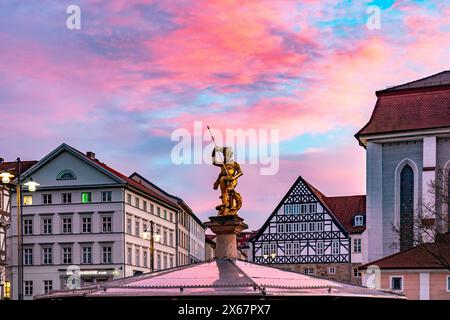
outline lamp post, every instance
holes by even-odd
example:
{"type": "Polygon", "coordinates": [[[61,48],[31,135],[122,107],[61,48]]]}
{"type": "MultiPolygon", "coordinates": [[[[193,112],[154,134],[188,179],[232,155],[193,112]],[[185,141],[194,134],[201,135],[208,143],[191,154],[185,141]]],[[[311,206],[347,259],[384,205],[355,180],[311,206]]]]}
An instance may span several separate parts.
{"type": "Polygon", "coordinates": [[[154,267],[154,252],[155,250],[154,245],[155,239],[157,243],[158,242],[160,241],[160,235],[158,234],[154,235],[154,223],[152,219],[150,222],[150,231],[148,230],[149,226],[147,224],[147,226],[143,233],[143,238],[145,239],[149,239],[150,241],[150,266],[151,272],[153,272],[155,268],[154,267]]]}
{"type": "MultiPolygon", "coordinates": [[[[18,292],[18,300],[23,300],[23,280],[24,276],[23,259],[23,213],[22,198],[21,169],[21,159],[18,157],[16,161],[17,165],[17,183],[12,183],[11,180],[15,176],[8,172],[4,172],[0,173],[1,182],[6,185],[16,190],[17,216],[17,235],[18,243],[17,247],[18,263],[18,270],[17,274],[18,278],[17,288],[18,292]]],[[[28,187],[28,191],[32,192],[36,191],[36,187],[40,184],[35,182],[31,180],[23,184],[28,187]]]]}

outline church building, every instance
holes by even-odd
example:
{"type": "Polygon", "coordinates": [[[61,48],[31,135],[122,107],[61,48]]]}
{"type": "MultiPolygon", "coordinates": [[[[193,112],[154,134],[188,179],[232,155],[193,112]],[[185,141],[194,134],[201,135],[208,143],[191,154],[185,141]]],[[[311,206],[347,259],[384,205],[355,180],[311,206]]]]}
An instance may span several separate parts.
{"type": "Polygon", "coordinates": [[[431,242],[421,226],[428,225],[434,226],[436,232],[443,233],[448,231],[448,193],[450,161],[450,71],[445,71],[432,76],[376,92],[378,98],[370,120],[355,136],[366,151],[367,231],[363,240],[364,250],[368,253],[366,263],[412,248],[418,242],[431,242]],[[442,193],[447,193],[447,201],[443,201],[442,193]]]}

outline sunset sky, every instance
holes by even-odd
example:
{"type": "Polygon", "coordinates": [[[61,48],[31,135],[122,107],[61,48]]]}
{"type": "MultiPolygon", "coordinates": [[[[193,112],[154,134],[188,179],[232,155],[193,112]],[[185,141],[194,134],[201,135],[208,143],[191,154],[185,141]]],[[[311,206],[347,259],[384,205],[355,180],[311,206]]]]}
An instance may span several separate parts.
{"type": "Polygon", "coordinates": [[[352,135],[368,121],[376,100],[375,90],[421,78],[450,68],[450,3],[445,1],[380,1],[208,0],[153,1],[149,0],[23,1],[1,0],[0,6],[0,156],[11,162],[19,156],[24,160],[40,159],[63,142],[83,151],[94,151],[99,159],[125,174],[137,171],[167,191],[183,198],[204,222],[213,213],[219,194],[211,188],[219,169],[209,165],[174,165],[170,156],[175,143],[169,137],[177,127],[192,131],[195,120],[219,129],[280,129],[280,169],[277,175],[261,176],[258,165],[243,165],[244,175],[237,186],[245,201],[240,213],[252,229],[259,228],[298,176],[302,176],[327,195],[365,194],[365,152],[352,135]],[[66,7],[76,3],[81,9],[81,30],[66,29],[66,7]],[[369,30],[365,24],[369,16],[365,11],[371,4],[381,8],[381,30],[369,30]]]}

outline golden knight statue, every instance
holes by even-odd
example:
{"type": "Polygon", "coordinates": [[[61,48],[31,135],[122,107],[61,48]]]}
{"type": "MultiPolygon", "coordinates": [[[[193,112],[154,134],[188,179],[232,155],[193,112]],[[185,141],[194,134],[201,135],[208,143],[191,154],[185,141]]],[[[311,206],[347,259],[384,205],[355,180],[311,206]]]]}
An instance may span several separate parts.
{"type": "Polygon", "coordinates": [[[233,152],[230,147],[218,147],[216,146],[212,153],[212,164],[216,166],[221,167],[221,171],[213,187],[215,191],[220,187],[222,203],[216,207],[219,216],[236,215],[242,204],[242,199],[240,194],[234,190],[237,184],[237,179],[244,174],[243,173],[238,163],[232,160],[233,152]],[[223,161],[218,160],[216,156],[217,151],[223,154],[223,161]]]}

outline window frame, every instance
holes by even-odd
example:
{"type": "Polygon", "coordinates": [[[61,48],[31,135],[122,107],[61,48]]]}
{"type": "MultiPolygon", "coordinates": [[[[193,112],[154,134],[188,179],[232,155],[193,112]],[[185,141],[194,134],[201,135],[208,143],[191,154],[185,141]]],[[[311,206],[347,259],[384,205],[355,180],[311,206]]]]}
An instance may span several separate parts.
{"type": "Polygon", "coordinates": [[[62,193],[61,196],[61,203],[64,204],[71,204],[72,202],[72,193],[62,193]]]}
{"type": "Polygon", "coordinates": [[[50,246],[43,246],[42,249],[42,265],[52,265],[53,263],[53,248],[50,246]],[[45,252],[48,250],[50,252],[45,252]]]}
{"type": "Polygon", "coordinates": [[[42,194],[42,203],[43,205],[47,205],[52,204],[52,194],[50,193],[45,193],[47,194],[42,194]]]}
{"type": "Polygon", "coordinates": [[[390,289],[395,292],[404,292],[404,276],[402,275],[393,275],[389,277],[390,282],[389,280],[390,285],[390,289]],[[401,289],[394,289],[393,286],[393,280],[395,279],[400,279],[401,289]]]}
{"type": "Polygon", "coordinates": [[[42,234],[46,235],[50,235],[53,234],[53,220],[51,216],[44,216],[41,218],[42,226],[42,234]],[[47,225],[46,220],[50,220],[50,223],[48,224],[47,225]],[[48,230],[49,229],[51,230],[48,230]]]}
{"type": "Polygon", "coordinates": [[[86,265],[94,264],[93,263],[93,249],[92,245],[82,245],[81,248],[80,253],[81,251],[81,264],[86,265]],[[84,258],[85,258],[85,254],[84,249],[89,249],[89,253],[88,258],[89,256],[89,262],[86,262],[84,258]]]}
{"type": "Polygon", "coordinates": [[[92,192],[81,192],[81,204],[85,204],[92,203],[92,192]],[[87,196],[87,201],[84,201],[84,197],[87,196]]]}
{"type": "Polygon", "coordinates": [[[106,203],[111,202],[112,202],[112,191],[102,191],[101,194],[101,201],[106,203]]]}

